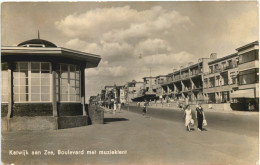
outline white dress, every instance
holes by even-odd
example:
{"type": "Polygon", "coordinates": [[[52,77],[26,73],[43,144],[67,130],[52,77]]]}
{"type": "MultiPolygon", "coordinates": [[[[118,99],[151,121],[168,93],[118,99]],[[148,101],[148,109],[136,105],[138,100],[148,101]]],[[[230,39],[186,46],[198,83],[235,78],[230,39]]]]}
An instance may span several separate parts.
{"type": "Polygon", "coordinates": [[[187,110],[186,108],[185,112],[186,116],[185,114],[185,126],[188,126],[191,121],[192,117],[191,114],[191,110],[189,109],[187,110]]]}

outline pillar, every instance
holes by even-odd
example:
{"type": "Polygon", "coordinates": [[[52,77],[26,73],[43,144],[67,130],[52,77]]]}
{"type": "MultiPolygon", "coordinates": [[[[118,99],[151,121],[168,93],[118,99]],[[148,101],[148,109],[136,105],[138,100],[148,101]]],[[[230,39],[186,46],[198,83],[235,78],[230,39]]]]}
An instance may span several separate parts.
{"type": "Polygon", "coordinates": [[[81,69],[81,102],[82,106],[83,116],[86,116],[87,115],[85,107],[85,66],[81,66],[80,71],[81,69]]]}
{"type": "Polygon", "coordinates": [[[7,119],[9,119],[13,117],[13,87],[12,89],[13,85],[13,65],[9,63],[8,64],[8,89],[9,87],[8,92],[8,108],[7,119]]]}
{"type": "Polygon", "coordinates": [[[167,85],[167,95],[169,95],[170,91],[169,85],[167,85]]]}
{"type": "Polygon", "coordinates": [[[57,67],[56,69],[57,65],[57,64],[53,62],[52,65],[52,99],[53,115],[54,117],[58,117],[60,115],[58,115],[57,100],[56,95],[58,91],[55,90],[57,90],[56,86],[56,84],[57,86],[56,81],[57,76],[56,78],[57,71],[56,73],[57,67]]]}
{"type": "Polygon", "coordinates": [[[174,88],[174,92],[178,93],[177,92],[177,90],[178,90],[175,83],[173,83],[174,88]]]}
{"type": "Polygon", "coordinates": [[[185,89],[185,86],[182,80],[181,81],[182,91],[181,89],[182,93],[185,89]]]}
{"type": "Polygon", "coordinates": [[[194,85],[195,87],[195,85],[192,79],[190,78],[191,85],[191,89],[195,89],[194,85]]]}

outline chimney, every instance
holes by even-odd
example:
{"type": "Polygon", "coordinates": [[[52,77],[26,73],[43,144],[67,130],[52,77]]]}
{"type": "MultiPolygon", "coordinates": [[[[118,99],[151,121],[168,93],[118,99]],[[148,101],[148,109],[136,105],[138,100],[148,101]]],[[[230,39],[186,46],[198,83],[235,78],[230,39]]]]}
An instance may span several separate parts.
{"type": "Polygon", "coordinates": [[[217,53],[211,53],[210,56],[211,59],[217,59],[217,53]]]}

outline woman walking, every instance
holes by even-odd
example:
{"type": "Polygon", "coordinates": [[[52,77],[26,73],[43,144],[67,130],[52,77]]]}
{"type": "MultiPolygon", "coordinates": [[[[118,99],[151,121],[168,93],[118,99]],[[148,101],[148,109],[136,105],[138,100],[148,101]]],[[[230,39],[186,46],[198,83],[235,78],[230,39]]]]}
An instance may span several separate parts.
{"type": "Polygon", "coordinates": [[[194,122],[193,118],[192,120],[192,115],[191,110],[189,105],[188,104],[185,108],[184,112],[185,122],[185,126],[187,127],[187,131],[191,132],[190,131],[190,124],[193,124],[194,122]]]}
{"type": "Polygon", "coordinates": [[[202,106],[201,108],[201,104],[197,104],[196,112],[196,116],[198,123],[198,131],[202,131],[203,130],[202,126],[203,124],[203,120],[205,120],[205,116],[202,106]]]}

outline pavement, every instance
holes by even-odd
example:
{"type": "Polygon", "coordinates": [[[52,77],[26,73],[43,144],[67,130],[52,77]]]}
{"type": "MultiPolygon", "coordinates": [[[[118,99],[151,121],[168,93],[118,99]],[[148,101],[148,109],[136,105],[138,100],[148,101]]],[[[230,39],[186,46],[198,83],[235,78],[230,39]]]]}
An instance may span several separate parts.
{"type": "MultiPolygon", "coordinates": [[[[224,112],[222,111],[205,111],[205,115],[210,129],[214,129],[222,131],[230,132],[244,135],[253,136],[258,138],[259,136],[259,112],[237,111],[224,112]]],[[[183,117],[184,113],[181,109],[177,108],[172,108],[148,107],[147,110],[147,114],[152,117],[157,118],[165,119],[166,120],[180,122],[184,122],[184,118],[183,117]]],[[[142,107],[130,106],[126,106],[122,108],[137,113],[141,114],[142,112],[142,107]]],[[[194,120],[195,118],[195,111],[193,108],[192,113],[194,120]]],[[[196,121],[195,119],[195,124],[197,124],[196,121]]]]}
{"type": "Polygon", "coordinates": [[[106,109],[105,114],[105,125],[93,125],[82,127],[68,129],[41,131],[26,131],[2,133],[2,161],[6,164],[48,164],[79,165],[83,164],[96,165],[122,165],[127,164],[138,165],[142,164],[161,165],[254,165],[258,164],[259,158],[259,144],[258,137],[219,130],[208,127],[208,131],[204,131],[200,132],[195,129],[190,132],[186,131],[185,127],[183,122],[162,119],[131,112],[123,110],[114,114],[106,109]],[[58,155],[58,149],[64,153],[69,151],[84,151],[84,155],[58,155]],[[27,150],[28,155],[13,155],[13,151],[18,151],[27,150]],[[31,155],[32,151],[40,151],[42,155],[31,155]],[[44,150],[48,150],[50,155],[44,155],[44,150]],[[102,154],[99,151],[107,151],[102,154]]]}

